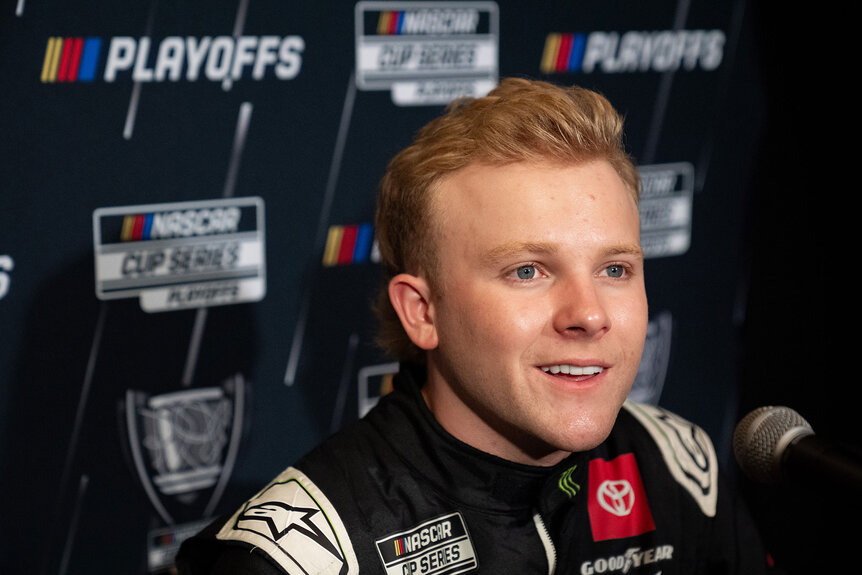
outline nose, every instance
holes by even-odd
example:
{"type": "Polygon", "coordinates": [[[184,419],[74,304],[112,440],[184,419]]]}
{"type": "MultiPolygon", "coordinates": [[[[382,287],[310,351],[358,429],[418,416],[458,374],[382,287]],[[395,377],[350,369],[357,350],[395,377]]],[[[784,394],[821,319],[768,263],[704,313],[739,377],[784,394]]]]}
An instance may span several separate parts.
{"type": "Polygon", "coordinates": [[[600,337],[611,328],[610,315],[607,309],[607,303],[595,281],[591,278],[570,278],[557,284],[558,291],[556,301],[556,310],[554,316],[554,327],[557,332],[568,337],[600,337]]]}

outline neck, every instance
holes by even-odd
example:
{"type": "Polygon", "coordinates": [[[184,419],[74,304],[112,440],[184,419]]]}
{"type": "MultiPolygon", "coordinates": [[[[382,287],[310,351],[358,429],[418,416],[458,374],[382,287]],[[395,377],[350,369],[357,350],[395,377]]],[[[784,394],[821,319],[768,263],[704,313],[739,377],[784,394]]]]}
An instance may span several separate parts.
{"type": "Polygon", "coordinates": [[[460,441],[476,449],[512,462],[532,466],[549,467],[557,464],[568,456],[570,452],[557,449],[538,438],[518,429],[481,407],[471,407],[475,402],[460,389],[449,384],[433,363],[429,361],[427,378],[422,390],[422,395],[429,409],[439,423],[447,432],[460,441]]]}

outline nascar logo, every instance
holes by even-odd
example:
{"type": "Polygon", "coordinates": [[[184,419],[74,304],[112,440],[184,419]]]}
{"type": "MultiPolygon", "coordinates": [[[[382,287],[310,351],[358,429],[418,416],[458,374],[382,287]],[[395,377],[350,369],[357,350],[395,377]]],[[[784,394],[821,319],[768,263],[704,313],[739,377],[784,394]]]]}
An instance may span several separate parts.
{"type": "Polygon", "coordinates": [[[90,82],[99,78],[108,83],[127,77],[136,82],[195,81],[201,78],[212,81],[237,80],[244,77],[260,80],[272,76],[280,80],[291,80],[300,73],[305,42],[301,36],[224,36],[186,37],[172,36],[158,40],[151,38],[114,37],[109,39],[94,37],[52,37],[48,39],[40,78],[43,83],[68,82],[90,82]],[[106,44],[107,50],[104,55],[102,49],[106,44]]]}
{"type": "Polygon", "coordinates": [[[129,214],[124,216],[120,237],[120,241],[144,241],[163,238],[196,236],[237,232],[242,210],[236,207],[165,212],[159,213],[129,214]]]}
{"type": "Polygon", "coordinates": [[[42,83],[63,82],[89,82],[95,78],[98,58],[101,47],[101,38],[67,38],[53,37],[48,39],[44,58],[41,79],[42,83]]]}
{"type": "Polygon", "coordinates": [[[373,228],[371,224],[359,224],[361,225],[331,226],[328,231],[322,264],[326,267],[349,264],[363,263],[371,259],[373,244],[373,228]]]}
{"type": "Polygon", "coordinates": [[[377,35],[428,34],[471,34],[476,33],[479,22],[480,15],[478,10],[449,9],[430,9],[426,10],[400,11],[381,11],[378,20],[377,35]]]}
{"type": "Polygon", "coordinates": [[[569,33],[551,33],[546,38],[540,68],[543,73],[571,73],[576,72],[591,73],[595,71],[610,73],[675,71],[681,69],[688,71],[699,69],[707,71],[715,70],[722,62],[726,35],[720,30],[667,30],[648,32],[630,31],[622,34],[615,32],[569,33]]]}
{"type": "Polygon", "coordinates": [[[474,571],[478,566],[478,562],[473,544],[461,514],[457,512],[429,520],[406,531],[394,534],[375,541],[379,557],[387,575],[407,575],[417,573],[428,575],[454,575],[474,571]]]}

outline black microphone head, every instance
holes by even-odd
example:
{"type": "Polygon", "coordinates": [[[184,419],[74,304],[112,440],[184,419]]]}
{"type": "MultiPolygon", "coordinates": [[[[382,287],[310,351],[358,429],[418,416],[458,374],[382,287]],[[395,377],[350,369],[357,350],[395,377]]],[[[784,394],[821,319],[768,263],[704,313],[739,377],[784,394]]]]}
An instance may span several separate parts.
{"type": "Polygon", "coordinates": [[[782,476],[781,464],[786,448],[802,436],[813,434],[813,430],[809,423],[793,409],[781,406],[766,406],[753,410],[741,420],[734,431],[733,440],[733,450],[738,463],[745,474],[755,481],[772,484],[778,482],[782,476]]]}

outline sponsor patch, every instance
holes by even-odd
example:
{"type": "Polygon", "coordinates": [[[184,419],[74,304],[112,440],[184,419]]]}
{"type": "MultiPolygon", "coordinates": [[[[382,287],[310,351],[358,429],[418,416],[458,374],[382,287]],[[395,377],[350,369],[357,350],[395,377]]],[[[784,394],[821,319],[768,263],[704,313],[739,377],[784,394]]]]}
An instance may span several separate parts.
{"type": "Polygon", "coordinates": [[[242,541],[263,550],[288,573],[312,573],[324,575],[354,575],[358,573],[358,563],[345,528],[335,509],[320,489],[298,469],[290,467],[236,512],[217,535],[217,539],[242,541]]]}
{"type": "Polygon", "coordinates": [[[678,483],[689,491],[705,515],[712,517],[716,514],[718,466],[717,457],[712,442],[706,432],[696,425],[672,413],[657,407],[629,401],[623,405],[646,428],[658,445],[669,470],[678,483]]]}
{"type": "MultiPolygon", "coordinates": [[[[639,547],[630,548],[621,554],[598,558],[591,561],[584,561],[581,565],[579,573],[583,575],[593,575],[618,572],[623,573],[629,573],[633,569],[640,571],[640,568],[662,561],[669,561],[673,559],[674,549],[673,545],[661,545],[654,547],[643,549],[639,547]]],[[[662,571],[654,568],[646,572],[661,575],[662,571]]]]}
{"type": "Polygon", "coordinates": [[[436,575],[455,575],[468,572],[479,567],[474,547],[461,514],[457,512],[432,519],[408,530],[389,535],[376,541],[377,550],[387,575],[407,575],[411,574],[436,575]]]}
{"type": "Polygon", "coordinates": [[[619,456],[612,460],[594,459],[589,463],[589,495],[588,508],[594,541],[599,541],[629,537],[652,531],[655,527],[634,454],[628,453],[619,456]]]}

